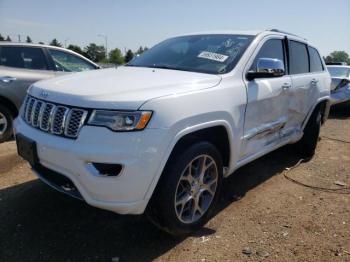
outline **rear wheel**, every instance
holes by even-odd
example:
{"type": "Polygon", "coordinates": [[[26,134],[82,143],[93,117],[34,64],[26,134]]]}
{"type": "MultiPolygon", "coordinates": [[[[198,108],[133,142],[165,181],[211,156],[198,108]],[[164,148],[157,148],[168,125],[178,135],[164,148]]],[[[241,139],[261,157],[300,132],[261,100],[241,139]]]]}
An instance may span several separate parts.
{"type": "Polygon", "coordinates": [[[0,143],[7,141],[12,135],[13,117],[13,115],[11,111],[5,107],[1,105],[0,106],[0,143]]]}
{"type": "Polygon", "coordinates": [[[312,114],[304,130],[304,134],[302,138],[297,144],[298,149],[302,157],[309,158],[313,157],[314,154],[316,149],[319,137],[321,127],[322,117],[320,107],[317,107],[312,114]]]}
{"type": "Polygon", "coordinates": [[[174,235],[179,235],[189,233],[199,229],[207,222],[214,207],[218,199],[221,186],[222,174],[222,159],[220,154],[216,148],[211,144],[207,142],[199,142],[180,152],[174,155],[169,161],[160,180],[155,193],[152,198],[148,212],[151,221],[164,230],[174,235]]]}

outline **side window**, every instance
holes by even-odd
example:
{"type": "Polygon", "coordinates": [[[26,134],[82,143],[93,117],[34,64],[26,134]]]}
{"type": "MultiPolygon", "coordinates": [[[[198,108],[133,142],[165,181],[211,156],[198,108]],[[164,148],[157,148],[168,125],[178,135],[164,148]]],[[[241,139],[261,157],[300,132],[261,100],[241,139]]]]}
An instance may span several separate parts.
{"type": "Polygon", "coordinates": [[[307,47],[306,45],[295,41],[290,41],[290,74],[298,74],[309,73],[309,60],[308,56],[307,47]]]}
{"type": "Polygon", "coordinates": [[[12,46],[2,46],[1,48],[0,65],[11,67],[27,69],[42,70],[47,70],[46,60],[41,48],[30,47],[12,46]]]}
{"type": "Polygon", "coordinates": [[[74,55],[67,52],[62,51],[53,49],[48,49],[49,53],[54,61],[55,65],[57,71],[72,72],[77,72],[96,69],[96,67],[88,62],[74,55]]]}
{"type": "Polygon", "coordinates": [[[319,72],[324,70],[321,58],[318,52],[315,48],[309,47],[310,65],[310,71],[313,72],[319,72]]]}
{"type": "Polygon", "coordinates": [[[284,49],[283,40],[279,39],[273,39],[266,42],[265,42],[255,58],[250,70],[255,71],[256,71],[257,63],[260,58],[267,58],[278,59],[282,61],[285,65],[284,49]]]}

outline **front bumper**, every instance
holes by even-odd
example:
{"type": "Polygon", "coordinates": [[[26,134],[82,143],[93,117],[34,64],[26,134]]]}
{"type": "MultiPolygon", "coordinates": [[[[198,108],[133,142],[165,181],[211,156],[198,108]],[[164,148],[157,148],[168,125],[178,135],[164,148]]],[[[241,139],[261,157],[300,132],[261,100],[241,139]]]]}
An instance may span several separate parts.
{"type": "MultiPolygon", "coordinates": [[[[148,191],[154,179],[159,176],[162,168],[161,163],[168,145],[166,137],[167,129],[148,129],[138,132],[114,132],[102,127],[84,126],[81,130],[78,138],[74,140],[47,134],[28,125],[20,117],[15,120],[14,129],[16,134],[21,134],[35,141],[37,145],[38,158],[42,167],[63,175],[72,181],[82,198],[90,205],[122,214],[140,214],[144,212],[149,199],[148,191]],[[91,163],[110,163],[121,164],[123,168],[120,174],[114,177],[101,176],[91,163]]],[[[45,177],[41,170],[34,167],[34,170],[41,179],[53,186],[45,177]]]]}
{"type": "Polygon", "coordinates": [[[333,105],[345,102],[350,101],[350,85],[348,85],[333,91],[331,91],[331,104],[333,105]]]}

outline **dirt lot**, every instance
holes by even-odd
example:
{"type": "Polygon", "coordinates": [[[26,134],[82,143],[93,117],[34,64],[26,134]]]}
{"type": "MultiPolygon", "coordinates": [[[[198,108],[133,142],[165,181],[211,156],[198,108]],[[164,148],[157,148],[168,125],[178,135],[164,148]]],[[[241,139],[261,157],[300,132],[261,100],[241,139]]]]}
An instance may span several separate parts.
{"type": "MultiPolygon", "coordinates": [[[[28,165],[17,156],[14,141],[0,145],[0,261],[119,261],[147,261],[152,260],[169,261],[350,261],[350,189],[327,192],[298,185],[286,179],[282,173],[288,167],[295,165],[299,160],[293,153],[290,147],[283,148],[241,169],[225,181],[225,193],[215,216],[202,231],[185,238],[173,238],[161,232],[148,223],[144,217],[120,216],[90,207],[82,202],[65,196],[53,190],[38,180],[32,175],[28,165]]],[[[339,189],[350,186],[350,144],[325,138],[330,137],[350,141],[350,110],[340,109],[332,113],[331,118],[323,128],[316,156],[310,162],[302,163],[287,174],[293,178],[307,184],[320,187],[339,189]],[[344,187],[336,185],[337,181],[347,184],[344,187]]]]}

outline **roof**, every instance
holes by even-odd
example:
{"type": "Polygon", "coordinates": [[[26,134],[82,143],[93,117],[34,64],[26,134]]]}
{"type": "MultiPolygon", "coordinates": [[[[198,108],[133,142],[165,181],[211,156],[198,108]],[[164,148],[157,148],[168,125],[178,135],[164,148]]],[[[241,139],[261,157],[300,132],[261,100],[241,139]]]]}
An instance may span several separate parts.
{"type": "Polygon", "coordinates": [[[260,30],[215,30],[213,31],[204,31],[188,33],[183,35],[183,36],[192,35],[206,35],[210,34],[214,35],[216,34],[220,35],[224,34],[233,35],[257,35],[262,32],[264,31],[260,30]]]}
{"type": "Polygon", "coordinates": [[[339,67],[346,68],[350,68],[350,66],[348,65],[325,65],[328,67],[339,67]]]}
{"type": "Polygon", "coordinates": [[[2,41],[1,40],[0,45],[6,45],[19,46],[36,47],[46,47],[58,49],[64,50],[68,50],[67,49],[60,47],[48,45],[42,44],[27,43],[21,42],[14,42],[2,41]]]}
{"type": "Polygon", "coordinates": [[[69,49],[68,49],[61,47],[54,46],[42,44],[26,43],[20,42],[16,42],[0,41],[0,46],[18,46],[31,47],[44,48],[48,48],[53,49],[60,50],[71,53],[82,58],[83,59],[95,65],[95,66],[99,66],[98,65],[89,59],[69,49]]]}
{"type": "Polygon", "coordinates": [[[304,42],[308,41],[304,38],[294,34],[276,29],[268,29],[266,30],[224,30],[210,31],[194,32],[181,35],[177,35],[180,36],[203,35],[211,34],[212,35],[218,34],[223,35],[223,34],[232,35],[248,35],[252,36],[263,35],[272,35],[270,34],[288,36],[292,38],[297,39],[304,42]]]}

